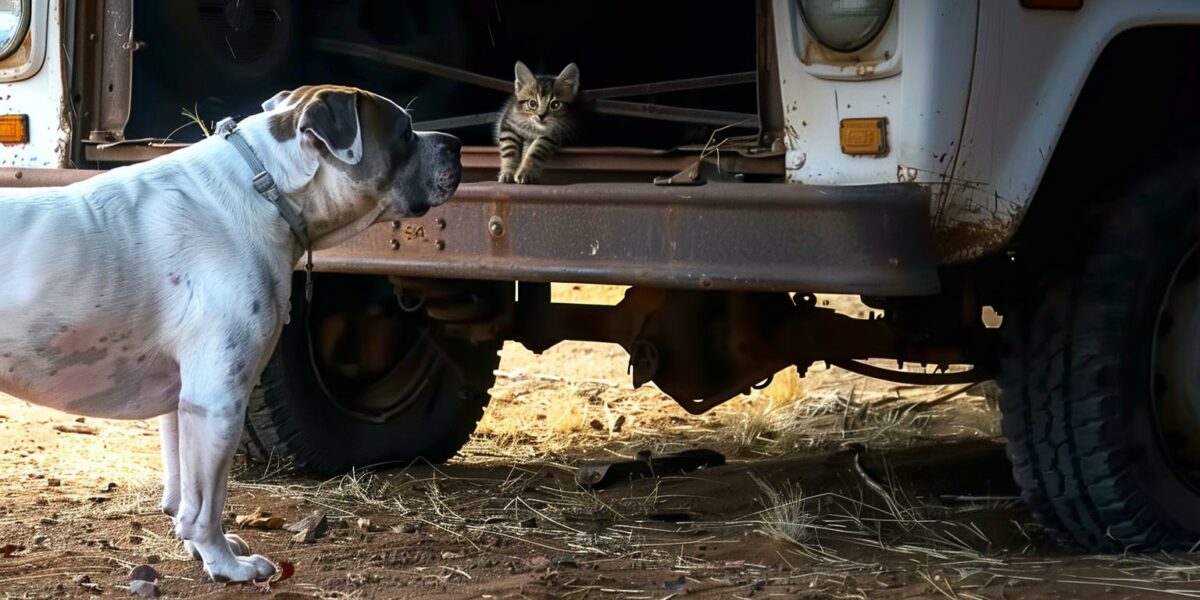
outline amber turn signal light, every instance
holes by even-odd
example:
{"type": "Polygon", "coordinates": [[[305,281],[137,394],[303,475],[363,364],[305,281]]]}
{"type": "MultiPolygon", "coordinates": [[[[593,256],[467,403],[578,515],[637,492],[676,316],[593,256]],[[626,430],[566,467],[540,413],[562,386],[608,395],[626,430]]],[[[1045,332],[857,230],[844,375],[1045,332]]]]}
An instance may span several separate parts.
{"type": "Polygon", "coordinates": [[[28,130],[28,116],[24,114],[10,114],[6,115],[0,115],[0,143],[12,143],[19,144],[28,143],[29,139],[28,130]]]}
{"type": "Polygon", "coordinates": [[[886,130],[887,126],[887,117],[879,118],[865,118],[843,119],[840,123],[840,141],[842,150],[845,154],[859,156],[884,156],[888,150],[886,130]]]}

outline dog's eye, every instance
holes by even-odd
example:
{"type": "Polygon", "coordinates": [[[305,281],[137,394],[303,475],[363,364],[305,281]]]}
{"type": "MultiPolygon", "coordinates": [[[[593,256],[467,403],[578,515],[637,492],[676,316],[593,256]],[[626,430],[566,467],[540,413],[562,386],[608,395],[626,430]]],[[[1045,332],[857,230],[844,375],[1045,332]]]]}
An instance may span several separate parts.
{"type": "Polygon", "coordinates": [[[537,110],[538,106],[538,101],[535,99],[529,99],[526,103],[528,107],[528,108],[537,110]]]}
{"type": "Polygon", "coordinates": [[[562,103],[559,101],[555,100],[550,103],[550,108],[553,110],[558,110],[562,108],[562,103]]]}

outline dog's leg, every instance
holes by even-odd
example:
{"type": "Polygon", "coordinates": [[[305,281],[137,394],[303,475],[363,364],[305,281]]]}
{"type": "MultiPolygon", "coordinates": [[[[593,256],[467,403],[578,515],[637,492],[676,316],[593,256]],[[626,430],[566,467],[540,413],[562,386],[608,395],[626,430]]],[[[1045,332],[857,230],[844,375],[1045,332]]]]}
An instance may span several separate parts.
{"type": "MultiPolygon", "coordinates": [[[[163,513],[174,519],[178,513],[180,500],[180,478],[178,416],[175,411],[159,417],[163,468],[163,482],[164,488],[161,506],[163,513]]],[[[232,552],[239,556],[245,556],[250,554],[248,545],[241,537],[234,534],[224,534],[232,552]]],[[[184,549],[194,560],[201,560],[201,554],[192,542],[184,541],[184,549]]]]}
{"type": "Polygon", "coordinates": [[[161,509],[163,513],[173,518],[178,514],[180,495],[178,437],[178,422],[177,413],[173,411],[159,417],[163,478],[163,496],[161,504],[161,509]]]}
{"type": "Polygon", "coordinates": [[[229,360],[215,360],[212,352],[180,362],[183,385],[178,412],[181,499],[176,520],[176,530],[180,538],[201,556],[206,571],[214,581],[245,581],[267,577],[275,571],[275,566],[262,555],[238,557],[222,530],[221,517],[225,502],[229,469],[242,429],[248,393],[241,372],[246,369],[244,361],[239,368],[231,368],[229,360]]]}

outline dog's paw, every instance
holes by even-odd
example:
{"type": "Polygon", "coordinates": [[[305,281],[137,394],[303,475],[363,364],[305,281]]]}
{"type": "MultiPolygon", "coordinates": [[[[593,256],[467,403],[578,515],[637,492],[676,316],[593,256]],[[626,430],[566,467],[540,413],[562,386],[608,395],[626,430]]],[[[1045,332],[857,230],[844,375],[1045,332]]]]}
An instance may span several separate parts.
{"type": "Polygon", "coordinates": [[[514,174],[510,172],[501,172],[498,177],[498,183],[513,183],[515,180],[514,174]]]}
{"type": "MultiPolygon", "coordinates": [[[[224,534],[231,552],[237,556],[246,556],[250,555],[250,550],[247,543],[239,536],[235,534],[224,534]]],[[[195,560],[201,560],[202,558],[198,549],[191,541],[184,541],[184,550],[195,560]]]]}
{"type": "Polygon", "coordinates": [[[213,581],[218,583],[241,582],[260,580],[264,580],[274,574],[278,568],[269,560],[260,554],[243,557],[235,557],[234,561],[205,565],[205,571],[213,581]]]}

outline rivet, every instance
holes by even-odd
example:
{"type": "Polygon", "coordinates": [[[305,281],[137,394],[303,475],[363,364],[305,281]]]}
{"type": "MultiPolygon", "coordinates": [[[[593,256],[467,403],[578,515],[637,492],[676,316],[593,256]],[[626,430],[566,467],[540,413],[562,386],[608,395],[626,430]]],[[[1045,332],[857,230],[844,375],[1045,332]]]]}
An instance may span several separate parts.
{"type": "Polygon", "coordinates": [[[488,227],[489,233],[494,237],[501,237],[504,233],[504,227],[503,222],[498,216],[494,216],[489,220],[488,227]]]}
{"type": "Polygon", "coordinates": [[[392,220],[394,221],[391,221],[391,227],[394,229],[399,229],[400,227],[400,221],[396,220],[392,220]]]}
{"type": "Polygon", "coordinates": [[[439,218],[434,219],[435,226],[439,229],[445,229],[446,225],[446,223],[443,219],[439,218]]]}
{"type": "Polygon", "coordinates": [[[391,239],[390,241],[390,245],[393,250],[398,250],[400,247],[400,242],[396,239],[391,239]]]}
{"type": "Polygon", "coordinates": [[[441,251],[445,249],[445,243],[444,241],[439,239],[434,242],[435,246],[437,250],[441,251]]]}

